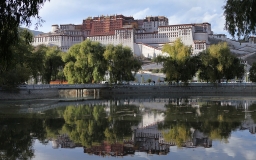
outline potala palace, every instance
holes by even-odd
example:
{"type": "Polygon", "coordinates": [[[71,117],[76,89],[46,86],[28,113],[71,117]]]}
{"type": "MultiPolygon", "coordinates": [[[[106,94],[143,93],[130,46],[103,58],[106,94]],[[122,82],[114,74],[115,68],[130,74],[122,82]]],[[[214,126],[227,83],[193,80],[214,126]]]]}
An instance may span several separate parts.
{"type": "Polygon", "coordinates": [[[147,17],[144,19],[140,19],[136,20],[132,17],[128,17],[121,15],[115,15],[111,16],[89,17],[83,20],[82,24],[74,25],[76,24],[70,24],[52,25],[52,29],[51,32],[35,36],[32,44],[35,46],[42,44],[49,46],[58,46],[62,51],[66,52],[73,45],[81,42],[88,38],[92,41],[97,41],[105,45],[110,44],[122,44],[131,48],[134,54],[134,55],[152,58],[162,53],[161,49],[164,44],[174,42],[178,37],[182,40],[184,44],[192,46],[193,52],[194,55],[205,49],[211,44],[215,44],[221,41],[226,41],[229,45],[233,53],[244,55],[250,55],[256,53],[256,37],[249,37],[248,41],[244,42],[240,42],[229,39],[223,34],[214,34],[211,28],[211,24],[206,22],[202,23],[168,25],[168,18],[163,16],[147,17]]]}

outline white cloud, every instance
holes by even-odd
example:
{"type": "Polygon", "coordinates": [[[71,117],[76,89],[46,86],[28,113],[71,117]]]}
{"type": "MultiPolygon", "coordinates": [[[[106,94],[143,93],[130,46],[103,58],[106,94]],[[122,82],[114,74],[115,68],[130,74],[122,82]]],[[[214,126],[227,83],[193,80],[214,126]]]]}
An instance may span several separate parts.
{"type": "Polygon", "coordinates": [[[255,160],[256,154],[254,151],[244,151],[243,153],[244,157],[248,160],[255,160]]]}
{"type": "Polygon", "coordinates": [[[143,152],[135,152],[135,155],[142,158],[149,160],[150,160],[149,155],[148,157],[147,153],[143,152]]]}
{"type": "Polygon", "coordinates": [[[178,24],[182,23],[180,18],[178,16],[174,15],[169,17],[168,18],[170,26],[171,25],[178,24]]]}
{"type": "Polygon", "coordinates": [[[230,148],[227,147],[223,149],[223,152],[227,154],[228,156],[235,157],[236,155],[235,151],[234,151],[230,148]]]}
{"type": "Polygon", "coordinates": [[[146,17],[148,14],[149,16],[149,10],[151,9],[147,8],[145,9],[144,9],[134,14],[133,17],[136,19],[142,19],[146,17]]]}
{"type": "Polygon", "coordinates": [[[172,0],[161,0],[155,1],[141,0],[137,0],[132,3],[129,1],[119,0],[121,1],[111,0],[106,1],[98,0],[53,0],[49,2],[47,1],[43,7],[40,11],[40,16],[47,22],[43,23],[43,27],[38,29],[46,32],[50,31],[51,25],[54,24],[61,24],[66,23],[77,24],[81,24],[82,20],[90,16],[121,14],[128,16],[132,15],[136,19],[141,19],[147,16],[165,16],[169,18],[169,24],[180,24],[195,23],[208,22],[212,24],[212,30],[216,33],[225,33],[224,29],[224,20],[222,17],[223,12],[222,7],[224,5],[224,1],[213,1],[209,2],[204,0],[178,0],[180,1],[172,0]]]}
{"type": "Polygon", "coordinates": [[[218,151],[214,148],[207,148],[205,149],[206,153],[210,154],[208,153],[218,153],[218,151]]]}
{"type": "Polygon", "coordinates": [[[203,9],[200,7],[193,7],[187,12],[192,13],[197,13],[201,11],[203,9]]]}
{"type": "Polygon", "coordinates": [[[205,15],[202,17],[202,21],[205,22],[210,22],[214,20],[212,19],[214,19],[219,16],[217,15],[219,14],[214,13],[216,14],[210,14],[207,12],[203,14],[205,15]]]}

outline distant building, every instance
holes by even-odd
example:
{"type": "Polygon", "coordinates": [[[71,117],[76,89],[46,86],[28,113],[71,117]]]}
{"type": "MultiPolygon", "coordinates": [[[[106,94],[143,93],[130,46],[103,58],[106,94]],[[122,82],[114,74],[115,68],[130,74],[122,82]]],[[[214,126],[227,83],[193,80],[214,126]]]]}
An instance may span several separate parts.
{"type": "Polygon", "coordinates": [[[90,147],[84,147],[84,153],[96,155],[104,157],[107,156],[125,156],[129,154],[133,154],[135,153],[135,149],[133,144],[132,142],[114,143],[102,142],[104,143],[102,143],[98,145],[94,145],[90,147]]]}
{"type": "Polygon", "coordinates": [[[193,49],[193,55],[205,49],[208,43],[208,35],[212,33],[210,23],[189,24],[173,25],[168,25],[168,18],[163,16],[149,17],[140,20],[136,20],[132,17],[128,17],[121,15],[114,15],[111,16],[87,17],[80,25],[68,24],[56,25],[52,25],[52,31],[48,33],[42,34],[35,36],[32,44],[35,46],[42,44],[49,46],[58,46],[61,50],[65,52],[73,45],[81,42],[88,38],[93,41],[97,41],[105,45],[110,44],[122,44],[131,48],[134,54],[138,56],[142,56],[151,58],[162,53],[161,48],[164,44],[172,42],[179,38],[187,45],[191,45],[193,49]]]}
{"type": "MultiPolygon", "coordinates": [[[[163,130],[158,130],[158,124],[153,124],[148,126],[140,128],[135,129],[133,137],[135,145],[139,147],[138,151],[144,151],[148,153],[159,154],[167,154],[169,151],[169,147],[172,146],[176,146],[176,142],[174,140],[172,141],[166,141],[163,136],[163,130]]],[[[191,131],[191,137],[187,139],[187,140],[183,142],[182,147],[190,148],[201,147],[208,148],[212,147],[212,140],[207,136],[203,133],[197,130],[193,129],[191,131]]]]}
{"type": "Polygon", "coordinates": [[[36,46],[42,44],[50,46],[58,46],[61,50],[65,52],[73,45],[81,42],[87,39],[94,41],[97,41],[105,45],[110,44],[116,45],[119,44],[130,47],[135,55],[152,58],[162,53],[162,46],[167,43],[171,44],[179,37],[185,45],[192,46],[192,53],[195,55],[204,50],[211,44],[217,43],[221,41],[226,41],[229,45],[232,52],[239,54],[247,54],[256,52],[256,37],[249,37],[248,41],[242,42],[235,41],[228,38],[223,34],[213,34],[210,23],[196,23],[186,24],[168,25],[168,18],[163,16],[147,17],[144,19],[140,19],[136,20],[132,17],[128,17],[121,15],[102,16],[95,17],[89,17],[83,20],[82,24],[76,25],[72,24],[52,25],[52,31],[48,33],[38,35],[34,37],[33,45],[36,46]]]}
{"type": "Polygon", "coordinates": [[[52,25],[52,31],[48,33],[40,34],[34,37],[32,44],[34,46],[40,45],[43,44],[49,46],[58,46],[61,50],[65,52],[73,45],[81,42],[85,40],[85,34],[83,30],[81,30],[81,25],[67,24],[65,25],[52,25]]]}

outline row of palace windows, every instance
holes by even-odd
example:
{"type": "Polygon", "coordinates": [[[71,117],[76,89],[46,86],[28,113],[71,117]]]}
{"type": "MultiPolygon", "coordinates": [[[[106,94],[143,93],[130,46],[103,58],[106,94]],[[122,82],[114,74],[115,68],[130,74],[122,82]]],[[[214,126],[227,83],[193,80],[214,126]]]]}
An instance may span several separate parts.
{"type": "Polygon", "coordinates": [[[182,35],[190,35],[191,32],[189,32],[191,31],[186,29],[184,30],[179,31],[179,34],[182,35]]]}
{"type": "Polygon", "coordinates": [[[54,36],[50,37],[40,37],[34,38],[34,42],[45,42],[49,40],[50,41],[58,41],[59,40],[59,36],[54,36]]]}
{"type": "Polygon", "coordinates": [[[176,33],[161,33],[159,34],[144,34],[136,35],[136,38],[140,39],[155,38],[167,38],[174,37],[178,37],[178,34],[176,33]]]}
{"type": "Polygon", "coordinates": [[[90,37],[90,39],[95,41],[100,40],[114,40],[119,38],[124,39],[130,39],[131,37],[130,33],[129,35],[123,35],[119,37],[120,36],[100,36],[90,37]]]}
{"type": "Polygon", "coordinates": [[[195,49],[200,50],[205,49],[205,45],[203,44],[195,44],[195,49]]]}
{"type": "Polygon", "coordinates": [[[62,50],[68,50],[69,48],[70,47],[63,46],[59,48],[62,50]]]}
{"type": "MultiPolygon", "coordinates": [[[[71,41],[82,41],[82,37],[69,37],[67,38],[71,41]]],[[[66,40],[63,38],[62,36],[62,40],[66,40]]]]}
{"type": "Polygon", "coordinates": [[[69,29],[69,25],[60,25],[60,29],[69,29]]]}
{"type": "Polygon", "coordinates": [[[122,33],[131,33],[131,31],[127,30],[116,30],[116,32],[117,34],[122,33]]]}
{"type": "Polygon", "coordinates": [[[69,35],[81,35],[83,33],[80,31],[69,31],[69,35]]]}
{"type": "MultiPolygon", "coordinates": [[[[59,41],[60,39],[60,37],[58,36],[53,36],[51,37],[45,37],[35,38],[33,39],[35,43],[36,42],[45,42],[49,40],[50,41],[59,41]]],[[[67,37],[68,40],[73,41],[82,41],[82,37],[67,37]]],[[[63,36],[61,36],[61,40],[64,41],[67,39],[63,36]]]]}
{"type": "Polygon", "coordinates": [[[178,31],[180,27],[181,28],[187,28],[187,26],[178,26],[176,27],[162,27],[157,30],[162,31],[178,31]]]}

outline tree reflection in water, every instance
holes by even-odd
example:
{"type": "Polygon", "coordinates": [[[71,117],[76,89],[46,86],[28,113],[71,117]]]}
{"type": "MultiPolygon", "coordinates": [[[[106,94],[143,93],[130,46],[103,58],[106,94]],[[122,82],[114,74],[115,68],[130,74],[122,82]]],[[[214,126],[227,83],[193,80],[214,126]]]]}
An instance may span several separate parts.
{"type": "MultiPolygon", "coordinates": [[[[186,104],[179,105],[175,104],[170,104],[166,105],[165,119],[163,123],[159,124],[159,129],[166,129],[163,133],[164,138],[168,141],[174,141],[178,147],[186,146],[189,141],[193,146],[197,146],[199,141],[209,144],[209,140],[219,140],[227,143],[230,136],[231,132],[237,129],[241,126],[241,123],[244,118],[244,114],[241,113],[242,110],[232,106],[224,105],[226,106],[221,106],[220,102],[207,102],[200,105],[186,104]],[[201,136],[196,136],[195,133],[199,134],[197,133],[201,132],[201,136]]],[[[205,147],[209,147],[209,145],[202,145],[205,147]]]]}
{"type": "Polygon", "coordinates": [[[32,117],[26,118],[22,118],[18,117],[14,118],[0,118],[0,147],[1,155],[0,159],[30,159],[35,156],[34,155],[34,150],[33,148],[34,140],[33,136],[37,137],[39,139],[45,139],[44,134],[43,122],[41,119],[32,119],[36,117],[32,116],[32,117]],[[34,133],[33,135],[32,137],[32,132],[34,133]]]}
{"type": "Polygon", "coordinates": [[[66,132],[74,142],[80,143],[86,147],[90,147],[96,144],[100,144],[104,141],[107,141],[111,143],[122,141],[127,137],[131,138],[132,131],[131,127],[138,124],[141,120],[141,116],[134,117],[135,113],[137,116],[139,111],[137,106],[128,105],[122,106],[118,106],[113,105],[108,108],[103,106],[91,106],[85,105],[87,106],[68,106],[65,111],[64,114],[65,125],[63,127],[62,132],[66,132]]]}
{"type": "Polygon", "coordinates": [[[128,154],[134,154],[135,150],[156,154],[167,154],[169,151],[169,146],[176,145],[179,147],[212,147],[212,140],[217,140],[227,143],[232,131],[239,129],[249,129],[250,133],[255,133],[256,105],[253,104],[246,108],[239,106],[224,105],[218,101],[206,101],[193,103],[185,99],[171,99],[165,107],[166,111],[161,111],[164,120],[157,123],[153,122],[147,126],[142,126],[138,125],[142,122],[142,115],[146,114],[145,110],[141,110],[139,106],[135,105],[117,105],[117,103],[112,103],[108,106],[100,105],[85,105],[62,107],[46,111],[42,114],[5,115],[2,114],[0,120],[0,148],[1,158],[8,159],[30,159],[35,156],[33,146],[35,138],[43,144],[47,144],[51,140],[54,148],[63,147],[71,148],[84,146],[84,153],[104,156],[108,155],[115,156],[122,156],[128,154]]]}

